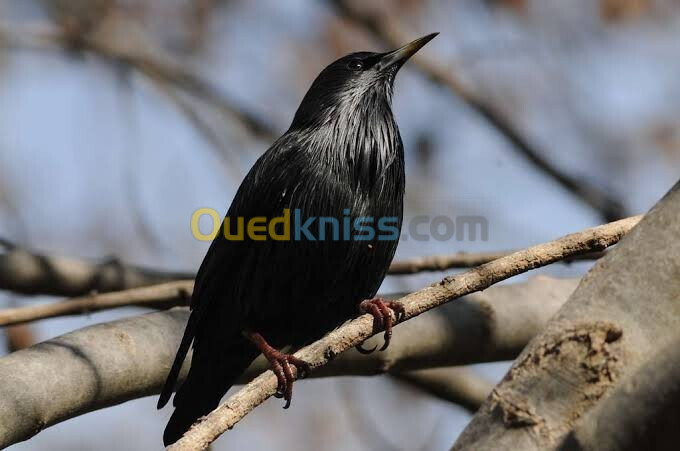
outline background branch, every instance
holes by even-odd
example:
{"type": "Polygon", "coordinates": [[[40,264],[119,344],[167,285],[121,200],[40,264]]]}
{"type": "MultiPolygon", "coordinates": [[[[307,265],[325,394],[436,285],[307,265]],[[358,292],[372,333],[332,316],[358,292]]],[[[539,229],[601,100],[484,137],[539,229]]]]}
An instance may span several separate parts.
{"type": "Polygon", "coordinates": [[[158,271],[126,265],[115,259],[109,259],[102,262],[93,262],[65,257],[41,255],[12,245],[6,252],[0,254],[0,289],[26,294],[46,294],[60,296],[78,296],[90,293],[116,291],[181,279],[193,278],[193,274],[158,271]]]}
{"type": "Polygon", "coordinates": [[[418,370],[394,375],[396,378],[435,396],[461,406],[471,413],[477,411],[494,387],[493,383],[478,375],[469,368],[461,367],[453,367],[449,368],[435,368],[418,370]]]}
{"type": "MultiPolygon", "coordinates": [[[[460,98],[482,117],[512,144],[512,148],[518,152],[538,169],[555,181],[561,186],[600,213],[604,220],[612,221],[628,215],[623,205],[607,191],[582,178],[576,178],[561,171],[544,157],[544,153],[522,135],[508,119],[491,105],[480,98],[469,90],[456,78],[451,69],[447,69],[419,54],[413,58],[418,68],[431,80],[439,85],[446,87],[449,91],[460,98]]],[[[396,48],[413,39],[412,33],[406,32],[398,21],[385,13],[372,13],[364,2],[361,8],[346,0],[330,0],[336,11],[344,18],[375,36],[391,48],[396,48]]]]}
{"type": "MultiPolygon", "coordinates": [[[[219,111],[234,119],[247,130],[260,138],[271,139],[279,134],[267,122],[237,106],[219,89],[154,45],[152,51],[144,50],[150,43],[146,42],[135,45],[116,45],[115,41],[84,35],[78,38],[78,49],[90,52],[117,64],[132,68],[153,80],[160,80],[199,98],[219,111]]],[[[72,49],[73,40],[62,30],[45,27],[39,30],[17,29],[0,23],[0,36],[10,45],[32,48],[49,49],[55,46],[62,49],[72,49]]]]}
{"type": "Polygon", "coordinates": [[[193,280],[181,280],[162,284],[97,295],[89,295],[59,302],[6,309],[0,310],[0,326],[16,325],[38,320],[60,316],[76,315],[110,309],[129,306],[140,306],[167,309],[179,305],[187,305],[193,289],[193,280]]]}
{"type": "MultiPolygon", "coordinates": [[[[89,303],[80,307],[59,307],[54,314],[44,314],[50,310],[32,310],[28,308],[21,315],[21,322],[56,316],[79,313],[83,308],[92,311],[127,305],[124,301],[106,308],[106,303],[101,304],[93,294],[124,290],[167,282],[193,279],[195,275],[189,272],[174,272],[139,267],[125,263],[115,258],[97,262],[74,258],[36,253],[17,246],[5,239],[0,238],[0,242],[7,251],[0,253],[0,289],[28,295],[77,296],[86,296],[89,303]]],[[[471,268],[511,254],[511,251],[474,253],[462,252],[450,255],[438,255],[393,261],[387,274],[394,275],[403,275],[429,271],[443,271],[448,269],[471,268]]],[[[567,263],[584,260],[596,260],[607,252],[603,251],[566,258],[560,262],[567,263]]],[[[0,326],[14,323],[0,312],[0,326]]],[[[137,305],[134,295],[130,299],[130,305],[137,305]]],[[[189,293],[193,286],[186,282],[189,293]]],[[[166,301],[165,296],[158,301],[166,301]]]]}
{"type": "MultiPolygon", "coordinates": [[[[403,275],[412,274],[429,271],[443,271],[449,269],[472,268],[509,255],[517,251],[501,251],[499,252],[482,252],[478,253],[460,252],[450,255],[438,255],[414,258],[396,261],[391,264],[388,274],[393,275],[403,275]]],[[[577,261],[587,261],[596,260],[605,255],[606,251],[600,251],[563,259],[559,262],[568,264],[577,261]]]]}

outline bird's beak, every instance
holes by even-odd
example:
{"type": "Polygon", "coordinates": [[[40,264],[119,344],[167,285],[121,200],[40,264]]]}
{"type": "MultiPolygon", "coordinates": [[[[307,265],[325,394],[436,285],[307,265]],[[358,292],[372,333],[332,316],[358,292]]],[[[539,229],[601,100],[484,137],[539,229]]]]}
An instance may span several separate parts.
{"type": "Polygon", "coordinates": [[[401,67],[408,59],[440,33],[433,33],[415,40],[393,51],[384,54],[377,63],[378,67],[378,70],[383,70],[396,65],[397,69],[401,67]]]}

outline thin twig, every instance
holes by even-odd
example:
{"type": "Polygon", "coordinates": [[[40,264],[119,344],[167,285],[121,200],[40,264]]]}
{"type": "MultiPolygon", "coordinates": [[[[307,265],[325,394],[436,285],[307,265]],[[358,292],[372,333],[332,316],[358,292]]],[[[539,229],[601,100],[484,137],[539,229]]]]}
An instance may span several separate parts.
{"type": "MultiPolygon", "coordinates": [[[[117,262],[93,263],[59,257],[30,254],[23,250],[16,250],[20,255],[9,256],[0,254],[0,288],[26,294],[49,294],[54,295],[75,294],[79,297],[48,304],[18,307],[0,310],[0,327],[21,324],[55,317],[68,316],[130,306],[166,309],[183,304],[182,299],[167,295],[164,287],[176,286],[188,294],[193,290],[192,274],[174,273],[133,267],[117,262]],[[154,298],[148,294],[155,292],[135,289],[142,286],[159,287],[154,298]],[[112,295],[96,294],[115,291],[112,295]],[[18,261],[23,261],[22,266],[17,266],[18,261]],[[17,258],[22,259],[12,263],[17,258]]],[[[392,262],[388,274],[405,275],[428,271],[441,271],[454,268],[472,268],[511,254],[511,252],[491,252],[487,253],[460,253],[449,256],[432,256],[392,262]]],[[[601,257],[607,251],[601,251],[563,259],[559,263],[568,263],[578,260],[589,260],[601,257]]]]}
{"type": "Polygon", "coordinates": [[[170,308],[179,305],[187,305],[193,288],[193,280],[183,280],[163,284],[103,294],[79,297],[60,302],[0,310],[0,326],[15,325],[52,317],[81,314],[126,306],[137,306],[170,308]]]}
{"type": "MultiPolygon", "coordinates": [[[[20,247],[0,236],[0,244],[7,250],[0,253],[0,289],[23,294],[39,294],[57,296],[82,296],[90,294],[123,290],[173,281],[194,278],[194,273],[165,271],[134,266],[114,258],[96,262],[66,257],[40,254],[20,247]]],[[[471,253],[462,252],[450,255],[420,257],[392,262],[387,274],[396,275],[413,274],[426,271],[440,271],[456,268],[469,268],[483,264],[508,255],[513,252],[501,252],[471,253]]],[[[568,263],[579,260],[592,260],[600,258],[605,252],[597,252],[562,260],[561,262],[568,263]]],[[[97,299],[90,296],[94,305],[97,299]]],[[[66,314],[77,313],[60,310],[66,314]]],[[[130,302],[135,303],[134,299],[130,298],[130,302]]],[[[34,316],[35,320],[42,318],[34,316]]]]}
{"type": "MultiPolygon", "coordinates": [[[[544,153],[520,134],[512,123],[492,106],[464,87],[450,70],[418,54],[414,58],[416,66],[432,81],[447,88],[454,94],[459,97],[481,116],[512,144],[513,148],[521,154],[536,167],[601,214],[604,220],[612,221],[626,216],[625,207],[609,193],[584,179],[565,174],[544,157],[544,153]]],[[[341,16],[369,32],[390,46],[396,48],[412,38],[397,21],[383,15],[372,14],[367,8],[358,8],[346,0],[331,0],[330,2],[341,16]]]]}
{"type": "MultiPolygon", "coordinates": [[[[487,252],[475,253],[461,252],[450,255],[438,255],[401,260],[393,262],[389,269],[388,274],[393,275],[403,275],[412,274],[429,271],[443,271],[448,269],[461,268],[472,268],[512,254],[515,251],[510,251],[502,252],[487,252]]],[[[577,261],[585,261],[596,260],[604,256],[606,251],[595,252],[563,259],[559,263],[571,263],[577,261]]]]}
{"type": "MultiPolygon", "coordinates": [[[[496,283],[516,275],[572,256],[605,249],[618,241],[639,222],[642,216],[635,216],[568,235],[551,242],[531,247],[473,269],[462,274],[448,277],[439,282],[400,299],[405,308],[405,319],[409,319],[466,294],[484,289],[496,283]]],[[[196,424],[177,442],[168,449],[172,450],[202,450],[277,391],[277,379],[271,371],[267,371],[248,384],[196,424]]],[[[371,315],[364,315],[332,331],[320,340],[304,348],[295,354],[315,368],[325,365],[337,355],[358,345],[377,332],[371,315]]]]}
{"type": "MultiPolygon", "coordinates": [[[[167,55],[162,58],[156,55],[152,56],[148,52],[134,51],[124,48],[118,48],[102,40],[83,36],[79,43],[81,50],[88,51],[118,64],[131,67],[150,78],[163,81],[173,85],[192,95],[196,96],[223,113],[234,118],[247,130],[257,136],[267,139],[277,136],[276,130],[267,122],[237,106],[218,88],[185,66],[175,61],[167,55]]],[[[49,28],[44,28],[40,30],[30,30],[0,24],[0,37],[6,42],[16,46],[43,49],[49,49],[53,48],[68,49],[71,44],[67,37],[62,31],[49,28]]]]}

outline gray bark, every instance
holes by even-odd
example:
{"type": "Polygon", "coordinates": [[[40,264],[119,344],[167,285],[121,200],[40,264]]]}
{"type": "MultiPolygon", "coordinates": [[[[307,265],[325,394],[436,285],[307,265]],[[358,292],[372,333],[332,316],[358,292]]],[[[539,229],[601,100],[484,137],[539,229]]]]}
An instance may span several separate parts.
{"type": "Polygon", "coordinates": [[[649,449],[658,451],[665,450],[677,450],[680,442],[680,341],[675,341],[647,359],[638,371],[628,376],[617,385],[611,395],[598,404],[579,420],[575,428],[567,437],[561,446],[560,450],[631,451],[649,449]]]}
{"type": "MultiPolygon", "coordinates": [[[[651,355],[680,338],[680,197],[680,182],[647,214],[639,224],[584,277],[575,292],[540,334],[532,340],[456,442],[454,449],[494,450],[501,449],[543,450],[557,448],[580,418],[615,389],[623,379],[640,370],[651,355]]],[[[627,415],[636,415],[635,410],[628,410],[627,415]]]]}
{"type": "Polygon", "coordinates": [[[80,414],[158,392],[163,373],[167,373],[179,343],[188,313],[178,309],[130,318],[85,328],[8,355],[0,360],[0,448],[27,439],[46,427],[80,414]]]}

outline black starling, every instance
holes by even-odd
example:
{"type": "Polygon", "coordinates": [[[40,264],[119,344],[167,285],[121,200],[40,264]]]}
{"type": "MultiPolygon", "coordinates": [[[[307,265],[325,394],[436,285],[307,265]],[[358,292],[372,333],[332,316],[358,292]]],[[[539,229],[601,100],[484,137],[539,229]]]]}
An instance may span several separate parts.
{"type": "Polygon", "coordinates": [[[190,373],[174,397],[175,410],[164,432],[164,445],[176,442],[198,418],[210,412],[253,360],[263,352],[279,380],[279,394],[290,404],[293,380],[290,365],[295,365],[302,374],[310,369],[306,363],[276,350],[289,345],[295,348],[317,339],[359,312],[371,313],[385,329],[385,348],[390,340],[392,321],[389,309],[403,314],[402,305],[374,297],[393,258],[401,230],[405,178],[403,144],[390,106],[395,75],[407,59],[435,37],[435,32],[388,53],[358,52],[335,61],[321,72],[301,102],[290,128],[258,159],[239,188],[220,229],[198,271],[191,303],[192,311],[180,346],[157,405],[161,409],[169,400],[182,363],[192,342],[194,350],[190,373]],[[269,235],[261,236],[268,229],[261,221],[257,233],[242,229],[254,218],[278,218],[285,218],[269,225],[269,235]],[[295,237],[285,231],[295,219],[295,237]]]}

